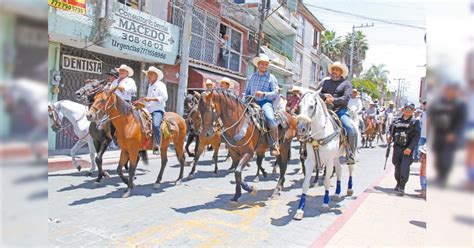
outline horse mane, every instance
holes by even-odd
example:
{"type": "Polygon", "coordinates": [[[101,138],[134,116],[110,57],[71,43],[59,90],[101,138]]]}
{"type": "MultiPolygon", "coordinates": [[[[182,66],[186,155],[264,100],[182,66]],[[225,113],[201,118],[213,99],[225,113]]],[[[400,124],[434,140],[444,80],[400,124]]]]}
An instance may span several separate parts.
{"type": "Polygon", "coordinates": [[[127,115],[131,113],[133,113],[133,109],[132,105],[127,102],[116,95],[116,107],[120,114],[123,115],[127,115]]]}

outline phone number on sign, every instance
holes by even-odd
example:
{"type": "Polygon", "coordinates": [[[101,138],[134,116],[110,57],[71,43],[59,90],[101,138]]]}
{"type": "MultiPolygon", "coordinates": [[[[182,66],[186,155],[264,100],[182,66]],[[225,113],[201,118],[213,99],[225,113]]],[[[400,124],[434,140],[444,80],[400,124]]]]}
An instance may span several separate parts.
{"type": "Polygon", "coordinates": [[[117,41],[113,39],[112,42],[112,46],[119,48],[120,52],[122,50],[126,50],[142,54],[159,58],[165,60],[166,58],[166,54],[156,51],[141,47],[136,47],[138,46],[124,44],[117,41]]]}
{"type": "Polygon", "coordinates": [[[122,33],[122,40],[126,40],[127,41],[132,42],[143,45],[144,46],[148,46],[146,47],[157,49],[162,51],[163,49],[163,44],[157,43],[159,42],[154,42],[150,40],[143,38],[140,37],[136,35],[124,33],[122,33]]]}

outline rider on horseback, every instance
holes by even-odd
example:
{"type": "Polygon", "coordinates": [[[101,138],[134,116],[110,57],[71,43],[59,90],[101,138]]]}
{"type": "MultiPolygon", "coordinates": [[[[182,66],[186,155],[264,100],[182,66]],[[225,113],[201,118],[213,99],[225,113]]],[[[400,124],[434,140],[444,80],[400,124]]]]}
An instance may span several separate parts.
{"type": "Polygon", "coordinates": [[[346,131],[350,147],[348,157],[348,164],[354,164],[354,154],[356,147],[356,134],[350,118],[347,106],[352,92],[352,83],[347,79],[348,73],[348,69],[346,65],[339,62],[335,62],[329,66],[328,69],[331,75],[331,78],[323,81],[320,96],[328,105],[333,105],[333,109],[341,121],[342,125],[346,131]]]}
{"type": "Polygon", "coordinates": [[[161,140],[161,122],[162,122],[166,104],[168,98],[167,89],[166,85],[161,81],[164,75],[162,71],[157,68],[151,65],[147,71],[143,70],[144,73],[147,74],[148,80],[148,87],[147,96],[142,99],[145,103],[145,106],[151,115],[153,120],[153,131],[155,138],[155,146],[152,153],[159,156],[159,152],[161,140]]]}
{"type": "Polygon", "coordinates": [[[375,118],[379,115],[379,111],[376,107],[376,104],[372,101],[370,101],[369,104],[369,109],[366,110],[366,114],[367,118],[371,118],[370,119],[375,121],[377,125],[378,123],[379,125],[377,118],[375,118]]]}
{"type": "Polygon", "coordinates": [[[271,147],[271,153],[274,157],[279,155],[278,142],[278,126],[274,118],[273,102],[278,96],[278,83],[276,77],[267,70],[270,63],[269,56],[263,54],[253,60],[254,65],[258,68],[258,71],[254,73],[248,81],[244,96],[254,96],[257,103],[263,111],[266,121],[266,122],[270,129],[271,147]]]}
{"type": "Polygon", "coordinates": [[[137,92],[137,87],[135,82],[133,78],[130,78],[133,76],[134,72],[132,68],[124,64],[122,64],[119,68],[115,68],[119,73],[119,78],[118,78],[112,83],[112,87],[110,88],[117,87],[117,91],[115,91],[116,95],[122,99],[129,103],[131,103],[132,96],[137,92]]]}

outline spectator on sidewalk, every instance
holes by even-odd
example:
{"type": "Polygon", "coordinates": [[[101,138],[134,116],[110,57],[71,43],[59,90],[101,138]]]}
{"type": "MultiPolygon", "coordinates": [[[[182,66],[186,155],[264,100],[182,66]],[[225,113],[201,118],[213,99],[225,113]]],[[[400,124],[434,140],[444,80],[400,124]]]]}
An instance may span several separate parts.
{"type": "MultiPolygon", "coordinates": [[[[426,102],[425,100],[422,104],[421,108],[422,112],[419,118],[419,120],[421,128],[420,140],[419,141],[418,147],[420,147],[426,144],[427,136],[427,130],[426,110],[426,102]]],[[[414,162],[419,162],[420,160],[420,154],[418,150],[415,150],[414,155],[414,162]]]]}
{"type": "Polygon", "coordinates": [[[395,172],[394,174],[397,184],[393,190],[400,192],[404,196],[405,186],[409,178],[410,167],[413,161],[413,152],[416,148],[420,137],[420,128],[419,121],[414,119],[413,114],[415,107],[413,103],[406,103],[404,107],[402,116],[394,121],[391,128],[389,143],[393,140],[394,144],[392,161],[395,166],[395,172]]]}
{"type": "Polygon", "coordinates": [[[421,198],[427,199],[426,198],[426,191],[427,187],[426,176],[426,172],[427,152],[427,148],[425,143],[425,145],[419,147],[420,159],[421,164],[420,171],[420,179],[421,191],[419,195],[417,195],[421,198]]]}

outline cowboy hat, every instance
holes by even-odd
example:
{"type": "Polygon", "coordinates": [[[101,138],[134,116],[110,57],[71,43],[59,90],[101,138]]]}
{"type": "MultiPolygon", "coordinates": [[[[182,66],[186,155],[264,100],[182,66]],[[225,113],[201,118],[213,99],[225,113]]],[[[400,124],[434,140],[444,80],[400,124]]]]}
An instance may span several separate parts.
{"type": "Polygon", "coordinates": [[[147,69],[149,70],[142,70],[143,73],[148,74],[149,72],[153,72],[157,74],[158,78],[157,79],[159,82],[162,78],[163,80],[164,75],[162,71],[159,69],[153,66],[151,66],[147,69]]]}
{"type": "Polygon", "coordinates": [[[212,81],[213,80],[207,79],[205,83],[205,85],[209,85],[210,84],[214,86],[216,84],[212,81]]]}
{"type": "Polygon", "coordinates": [[[116,69],[112,68],[109,72],[106,73],[106,75],[109,75],[114,77],[117,78],[119,77],[118,71],[116,69]]]}
{"type": "Polygon", "coordinates": [[[354,88],[352,90],[353,93],[358,93],[358,90],[354,88]]]}
{"type": "Polygon", "coordinates": [[[331,73],[333,67],[334,68],[336,67],[342,70],[342,77],[347,77],[347,76],[349,72],[349,71],[346,65],[341,63],[342,62],[337,61],[333,63],[328,66],[328,72],[331,73]]]}
{"type": "Polygon", "coordinates": [[[118,70],[116,71],[125,70],[128,72],[128,76],[131,77],[133,76],[134,72],[132,68],[124,64],[120,65],[120,67],[114,69],[118,70]]]}
{"type": "Polygon", "coordinates": [[[394,105],[394,102],[393,101],[389,101],[388,104],[390,105],[394,105]]]}
{"type": "Polygon", "coordinates": [[[301,93],[302,92],[302,88],[298,86],[293,86],[292,90],[290,91],[295,92],[300,92],[301,93]]]}
{"type": "Polygon", "coordinates": [[[255,66],[258,66],[258,63],[261,62],[265,62],[270,63],[270,61],[269,57],[265,54],[261,54],[260,56],[253,59],[253,61],[252,61],[255,66]]]}
{"type": "Polygon", "coordinates": [[[375,105],[375,104],[372,100],[371,102],[370,100],[369,105],[375,105]]]}
{"type": "Polygon", "coordinates": [[[227,83],[229,86],[229,88],[233,88],[234,84],[233,86],[233,83],[230,78],[226,77],[223,77],[219,82],[220,84],[225,83],[227,83]]]}

